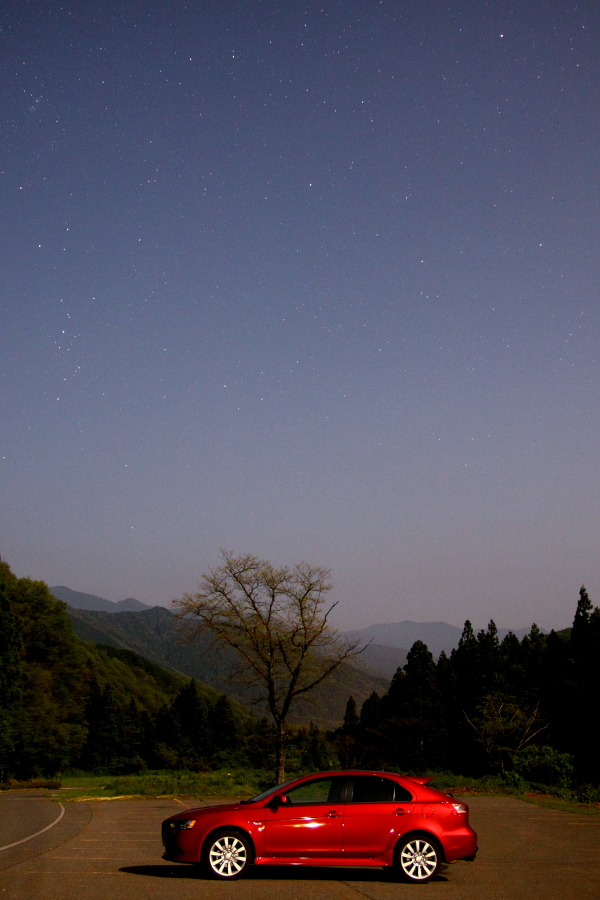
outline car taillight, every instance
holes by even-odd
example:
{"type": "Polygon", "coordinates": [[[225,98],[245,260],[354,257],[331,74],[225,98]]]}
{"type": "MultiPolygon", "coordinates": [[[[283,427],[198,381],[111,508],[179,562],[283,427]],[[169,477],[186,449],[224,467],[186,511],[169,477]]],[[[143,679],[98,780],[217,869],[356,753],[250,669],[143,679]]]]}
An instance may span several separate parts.
{"type": "Polygon", "coordinates": [[[453,802],[446,801],[442,804],[452,809],[455,814],[461,814],[468,813],[468,806],[465,804],[453,801],[453,802]]]}

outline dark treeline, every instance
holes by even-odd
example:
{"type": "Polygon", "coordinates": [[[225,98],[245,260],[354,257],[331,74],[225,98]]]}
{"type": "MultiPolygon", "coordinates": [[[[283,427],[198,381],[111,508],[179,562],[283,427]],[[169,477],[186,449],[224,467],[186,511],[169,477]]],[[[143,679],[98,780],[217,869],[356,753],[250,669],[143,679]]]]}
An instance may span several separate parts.
{"type": "MultiPolygon", "coordinates": [[[[147,769],[164,769],[202,771],[213,768],[240,767],[272,770],[275,763],[274,730],[266,720],[235,712],[231,700],[224,694],[212,703],[200,694],[197,683],[193,680],[181,688],[170,705],[164,704],[153,717],[146,709],[141,711],[134,699],[126,709],[117,705],[110,683],[101,691],[96,682],[92,680],[84,712],[88,735],[79,755],[70,765],[84,770],[117,773],[141,772],[147,769]]],[[[338,764],[334,749],[319,729],[311,725],[293,729],[289,736],[288,763],[295,772],[327,768],[338,764]]]]}
{"type": "MultiPolygon", "coordinates": [[[[418,641],[411,648],[406,665],[397,671],[385,696],[371,695],[359,711],[350,697],[343,726],[326,734],[313,725],[289,729],[286,768],[289,773],[343,767],[388,769],[411,772],[446,771],[471,777],[492,774],[547,785],[598,784],[596,723],[600,693],[600,609],[594,608],[582,586],[572,629],[543,636],[535,625],[522,641],[510,634],[499,642],[494,623],[476,635],[467,621],[458,648],[435,661],[425,644],[418,641]]],[[[86,643],[77,639],[65,605],[52,596],[44,583],[14,577],[6,563],[0,562],[0,780],[54,775],[69,769],[121,773],[158,769],[204,769],[237,766],[272,770],[274,763],[274,734],[272,726],[233,700],[200,683],[167,671],[128,650],[86,643]]]]}
{"type": "Polygon", "coordinates": [[[467,620],[458,646],[448,657],[443,652],[436,662],[424,643],[417,641],[411,648],[406,665],[397,671],[385,696],[374,694],[364,702],[359,714],[352,697],[348,703],[343,727],[336,732],[340,760],[343,766],[390,768],[415,771],[442,770],[474,776],[495,773],[549,785],[563,782],[598,783],[597,753],[597,723],[600,693],[600,608],[593,608],[586,591],[582,586],[572,629],[543,636],[535,624],[522,642],[510,633],[500,643],[494,622],[476,635],[467,620]]]}

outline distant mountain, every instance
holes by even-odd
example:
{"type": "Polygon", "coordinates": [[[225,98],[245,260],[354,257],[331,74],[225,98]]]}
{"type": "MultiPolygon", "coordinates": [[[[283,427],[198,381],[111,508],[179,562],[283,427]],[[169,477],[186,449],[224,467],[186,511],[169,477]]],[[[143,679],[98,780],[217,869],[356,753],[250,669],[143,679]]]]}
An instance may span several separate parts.
{"type": "Polygon", "coordinates": [[[63,601],[73,608],[85,610],[100,611],[111,613],[124,612],[122,611],[136,612],[150,609],[151,607],[131,597],[118,602],[113,602],[94,595],[75,591],[65,586],[55,586],[49,588],[50,592],[58,599],[63,601]]]}
{"type": "MultiPolygon", "coordinates": [[[[222,692],[227,693],[246,705],[254,699],[234,677],[238,662],[233,651],[212,649],[208,636],[204,636],[192,643],[186,640],[181,621],[165,608],[156,607],[137,612],[108,613],[104,611],[67,608],[78,636],[86,641],[132,651],[160,666],[196,679],[222,692]]],[[[387,690],[391,676],[397,667],[388,665],[389,672],[374,671],[360,656],[356,665],[346,664],[321,684],[296,711],[294,722],[313,722],[323,727],[335,727],[341,723],[348,697],[352,694],[359,705],[374,691],[381,694],[387,690]]],[[[390,648],[384,648],[384,655],[390,656],[390,648]]],[[[392,650],[395,659],[400,657],[397,650],[392,650]]]]}
{"type": "MultiPolygon", "coordinates": [[[[227,679],[232,662],[224,653],[214,654],[207,640],[192,644],[183,642],[181,631],[181,622],[173,614],[163,607],[155,607],[139,612],[112,612],[67,608],[77,634],[83,640],[134,651],[157,665],[189,676],[213,685],[227,679]]],[[[221,690],[224,684],[218,683],[221,690]]]]}
{"type": "Polygon", "coordinates": [[[369,644],[355,660],[353,664],[356,667],[379,677],[384,676],[390,681],[399,667],[406,665],[408,650],[404,648],[386,646],[372,642],[369,644]]]}
{"type": "MultiPolygon", "coordinates": [[[[390,648],[397,648],[406,653],[416,640],[424,641],[436,659],[443,650],[448,654],[457,646],[462,633],[462,629],[444,622],[416,622],[408,620],[400,622],[367,626],[366,628],[346,632],[345,636],[353,640],[372,641],[371,647],[381,645],[390,648]]],[[[520,629],[501,628],[497,630],[500,641],[510,631],[521,639],[530,632],[530,628],[520,629]]],[[[365,662],[369,657],[369,647],[364,652],[365,662]]],[[[539,630],[543,633],[548,633],[543,629],[539,630]]]]}

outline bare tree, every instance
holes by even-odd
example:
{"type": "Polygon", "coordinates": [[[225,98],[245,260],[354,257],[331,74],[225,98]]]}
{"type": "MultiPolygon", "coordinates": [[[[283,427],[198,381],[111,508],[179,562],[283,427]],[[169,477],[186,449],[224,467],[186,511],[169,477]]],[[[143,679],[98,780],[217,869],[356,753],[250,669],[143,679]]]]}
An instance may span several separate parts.
{"type": "Polygon", "coordinates": [[[359,654],[358,643],[344,641],[327,621],[336,603],[326,607],[325,596],[332,586],[328,569],[301,563],[294,567],[274,568],[270,563],[250,555],[235,557],[232,552],[222,551],[223,564],[204,575],[197,594],[188,594],[173,602],[180,616],[188,621],[194,637],[208,632],[217,646],[234,648],[240,660],[239,676],[257,690],[260,697],[267,705],[275,724],[276,778],[278,784],[284,780],[286,721],[293,705],[335,671],[342,663],[359,654]]]}

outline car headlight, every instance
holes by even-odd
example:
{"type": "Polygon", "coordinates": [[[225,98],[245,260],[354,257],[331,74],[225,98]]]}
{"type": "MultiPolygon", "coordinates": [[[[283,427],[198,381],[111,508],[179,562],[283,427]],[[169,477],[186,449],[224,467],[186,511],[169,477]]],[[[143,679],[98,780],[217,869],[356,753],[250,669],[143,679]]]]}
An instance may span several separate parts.
{"type": "Polygon", "coordinates": [[[197,821],[189,818],[188,820],[177,820],[170,823],[170,829],[174,831],[187,830],[192,829],[197,821]]]}

